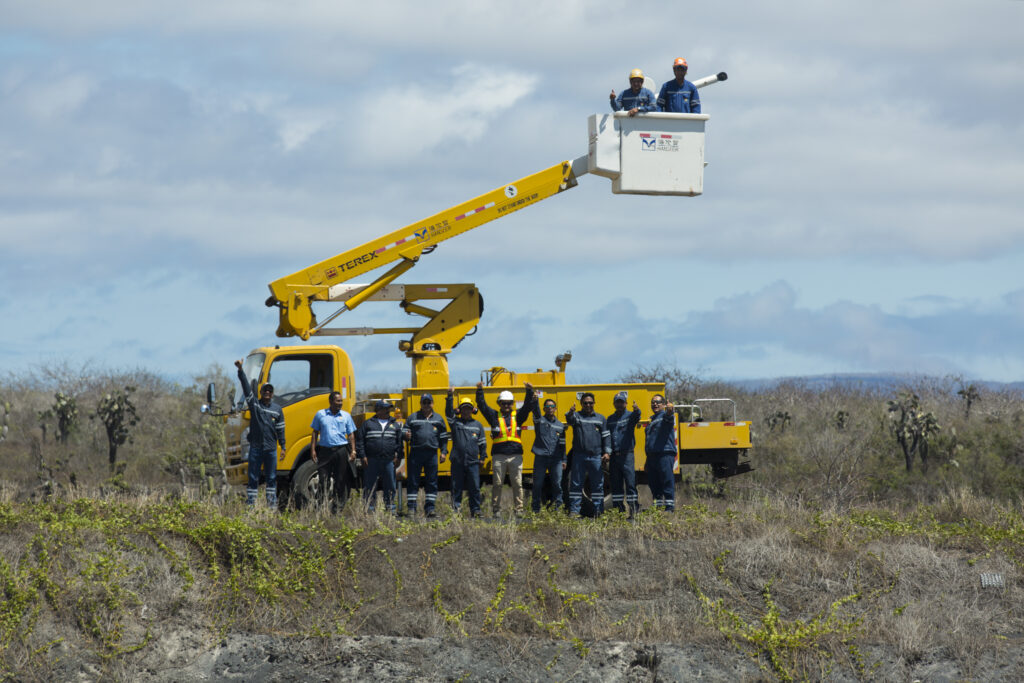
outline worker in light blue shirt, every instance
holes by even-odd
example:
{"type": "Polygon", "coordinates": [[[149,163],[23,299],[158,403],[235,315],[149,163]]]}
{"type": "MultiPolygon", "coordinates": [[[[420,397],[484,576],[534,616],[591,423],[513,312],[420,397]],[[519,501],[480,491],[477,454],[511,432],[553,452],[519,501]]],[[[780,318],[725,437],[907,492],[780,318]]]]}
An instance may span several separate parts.
{"type": "Polygon", "coordinates": [[[686,60],[680,57],[674,60],[673,67],[674,79],[663,84],[657,99],[658,109],[663,112],[680,113],[701,113],[701,106],[697,88],[693,83],[685,79],[688,68],[686,60]]]}
{"type": "Polygon", "coordinates": [[[329,395],[329,407],[317,412],[311,424],[312,436],[310,451],[312,461],[317,464],[321,493],[323,495],[328,480],[334,481],[334,509],[339,510],[344,506],[350,488],[355,477],[354,464],[356,458],[355,439],[350,437],[357,431],[351,415],[342,409],[343,399],[340,392],[334,391],[329,395]],[[352,478],[347,475],[352,472],[352,478]]]}
{"type": "Polygon", "coordinates": [[[641,69],[632,69],[629,78],[630,88],[616,96],[615,91],[611,90],[610,99],[610,104],[613,111],[627,111],[631,117],[639,113],[653,112],[658,110],[655,95],[648,89],[643,87],[644,75],[641,69]]]}

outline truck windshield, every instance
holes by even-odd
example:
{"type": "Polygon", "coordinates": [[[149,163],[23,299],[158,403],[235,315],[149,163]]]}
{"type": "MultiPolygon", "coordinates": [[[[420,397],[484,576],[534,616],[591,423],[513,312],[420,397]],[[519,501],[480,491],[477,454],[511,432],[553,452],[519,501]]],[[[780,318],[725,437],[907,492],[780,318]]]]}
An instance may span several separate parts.
{"type": "MultiPolygon", "coordinates": [[[[248,380],[253,391],[257,393],[259,389],[258,384],[260,376],[266,357],[264,353],[253,353],[244,360],[242,369],[244,374],[248,380]]],[[[239,402],[241,405],[245,400],[244,395],[239,402]]]]}

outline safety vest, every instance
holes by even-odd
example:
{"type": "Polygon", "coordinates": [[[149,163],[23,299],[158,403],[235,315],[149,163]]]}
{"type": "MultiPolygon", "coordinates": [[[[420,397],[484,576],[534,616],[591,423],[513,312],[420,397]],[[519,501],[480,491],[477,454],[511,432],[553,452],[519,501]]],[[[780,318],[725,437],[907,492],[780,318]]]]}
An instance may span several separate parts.
{"type": "Polygon", "coordinates": [[[522,439],[516,421],[516,416],[514,412],[511,415],[511,424],[507,426],[503,415],[498,414],[498,435],[493,437],[493,444],[510,442],[522,444],[522,439]]]}

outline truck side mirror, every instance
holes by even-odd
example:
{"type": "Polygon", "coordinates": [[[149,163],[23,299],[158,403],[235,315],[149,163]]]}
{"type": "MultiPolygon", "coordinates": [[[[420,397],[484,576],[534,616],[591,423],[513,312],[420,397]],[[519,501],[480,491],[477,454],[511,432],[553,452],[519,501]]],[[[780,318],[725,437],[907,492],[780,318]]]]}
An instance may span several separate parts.
{"type": "Polygon", "coordinates": [[[209,383],[206,391],[207,403],[211,406],[216,403],[216,388],[214,383],[209,383]]]}

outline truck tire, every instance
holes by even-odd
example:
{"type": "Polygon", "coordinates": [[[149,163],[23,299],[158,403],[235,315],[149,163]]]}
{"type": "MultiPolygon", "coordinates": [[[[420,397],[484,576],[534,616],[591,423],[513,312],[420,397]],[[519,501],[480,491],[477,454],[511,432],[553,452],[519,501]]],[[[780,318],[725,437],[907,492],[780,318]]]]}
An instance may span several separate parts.
{"type": "Polygon", "coordinates": [[[310,460],[305,460],[294,472],[291,478],[290,487],[291,498],[296,509],[303,509],[315,503],[319,495],[319,478],[317,470],[317,465],[310,460]]]}
{"type": "Polygon", "coordinates": [[[347,462],[343,465],[342,472],[341,491],[334,491],[332,482],[321,483],[316,463],[311,460],[307,460],[300,465],[291,478],[291,495],[296,509],[302,509],[314,504],[320,503],[324,495],[334,499],[331,502],[332,511],[339,511],[344,508],[350,495],[352,488],[357,487],[356,478],[347,462]]]}
{"type": "Polygon", "coordinates": [[[738,468],[738,456],[734,453],[731,457],[727,458],[725,462],[718,462],[711,465],[712,471],[714,478],[719,479],[727,478],[736,475],[738,468]]]}

